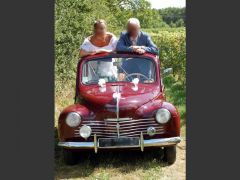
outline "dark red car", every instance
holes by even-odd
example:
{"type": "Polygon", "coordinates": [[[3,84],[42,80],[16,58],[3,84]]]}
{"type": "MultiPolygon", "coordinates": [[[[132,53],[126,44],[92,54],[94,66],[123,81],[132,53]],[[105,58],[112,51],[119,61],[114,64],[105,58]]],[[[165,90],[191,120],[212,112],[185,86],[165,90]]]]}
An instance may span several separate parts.
{"type": "Polygon", "coordinates": [[[60,115],[58,124],[59,138],[59,146],[63,147],[63,151],[64,159],[67,164],[76,164],[76,150],[88,149],[97,152],[103,149],[111,150],[116,149],[138,149],[142,151],[146,148],[154,148],[158,147],[164,149],[164,160],[170,164],[174,163],[176,158],[176,144],[180,142],[180,118],[177,109],[170,103],[166,101],[162,81],[160,67],[160,60],[155,56],[147,53],[143,55],[114,53],[110,54],[100,54],[92,56],[88,56],[81,59],[78,64],[76,83],[76,92],[75,103],[63,110],[60,115]]]}

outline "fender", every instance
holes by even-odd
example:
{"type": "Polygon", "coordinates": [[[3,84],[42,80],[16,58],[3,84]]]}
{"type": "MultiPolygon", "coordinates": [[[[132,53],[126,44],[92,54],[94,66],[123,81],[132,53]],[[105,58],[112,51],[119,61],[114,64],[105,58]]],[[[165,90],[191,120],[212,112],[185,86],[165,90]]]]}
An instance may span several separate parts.
{"type": "Polygon", "coordinates": [[[161,108],[163,108],[167,109],[171,113],[171,117],[170,121],[166,124],[166,127],[170,133],[176,136],[180,136],[180,116],[178,111],[176,107],[170,103],[168,102],[166,102],[160,99],[156,99],[158,100],[153,100],[145,104],[138,109],[137,110],[136,112],[137,116],[145,118],[155,117],[156,111],[161,108]]]}
{"type": "Polygon", "coordinates": [[[59,136],[60,140],[63,140],[69,137],[69,138],[74,136],[74,130],[78,128],[77,127],[73,129],[67,125],[66,126],[65,120],[68,113],[72,112],[76,112],[80,114],[82,118],[84,118],[88,116],[90,112],[86,107],[79,104],[73,104],[64,109],[61,113],[59,117],[58,125],[59,129],[59,136]]]}

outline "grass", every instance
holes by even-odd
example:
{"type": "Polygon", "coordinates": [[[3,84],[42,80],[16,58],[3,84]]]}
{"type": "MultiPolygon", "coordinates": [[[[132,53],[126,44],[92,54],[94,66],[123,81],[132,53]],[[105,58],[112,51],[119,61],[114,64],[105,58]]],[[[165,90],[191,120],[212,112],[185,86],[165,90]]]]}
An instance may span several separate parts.
{"type": "Polygon", "coordinates": [[[157,179],[161,173],[161,167],[167,166],[159,160],[162,154],[159,150],[155,151],[151,150],[152,151],[145,151],[143,154],[139,151],[130,152],[128,151],[102,152],[100,152],[96,155],[91,152],[85,152],[81,153],[80,160],[80,164],[73,166],[66,166],[63,161],[62,158],[58,158],[56,164],[58,165],[56,168],[56,178],[63,179],[70,179],[68,178],[77,179],[75,178],[84,179],[109,179],[117,176],[118,177],[124,179],[128,178],[129,179],[140,176],[144,179],[148,179],[150,177],[157,179]]]}
{"type": "MultiPolygon", "coordinates": [[[[162,150],[145,150],[143,153],[139,151],[125,151],[103,152],[99,152],[96,156],[92,151],[88,152],[82,152],[79,155],[79,161],[81,162],[74,166],[68,166],[64,164],[61,154],[61,150],[57,145],[57,119],[61,111],[67,106],[73,103],[75,85],[73,81],[72,83],[63,85],[55,94],[55,129],[56,133],[55,154],[55,179],[65,179],[76,180],[80,179],[93,180],[105,180],[114,179],[118,180],[122,179],[127,180],[158,180],[156,179],[165,180],[178,180],[185,179],[185,153],[184,146],[179,147],[177,160],[175,164],[171,166],[167,166],[161,159],[162,155],[162,150]]],[[[181,118],[181,135],[185,140],[185,125],[186,121],[185,118],[186,114],[185,101],[185,87],[173,78],[170,76],[164,79],[164,82],[166,89],[167,100],[172,103],[178,108],[181,118]]]]}

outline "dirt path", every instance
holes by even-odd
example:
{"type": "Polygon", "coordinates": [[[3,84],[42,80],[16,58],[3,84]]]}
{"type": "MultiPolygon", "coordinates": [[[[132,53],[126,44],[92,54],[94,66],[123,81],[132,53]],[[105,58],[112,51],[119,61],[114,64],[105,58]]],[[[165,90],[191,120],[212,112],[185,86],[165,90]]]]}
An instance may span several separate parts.
{"type": "Polygon", "coordinates": [[[168,167],[166,167],[163,171],[163,178],[162,176],[161,180],[185,180],[186,178],[186,142],[185,137],[177,146],[177,158],[176,162],[172,165],[168,167]]]}

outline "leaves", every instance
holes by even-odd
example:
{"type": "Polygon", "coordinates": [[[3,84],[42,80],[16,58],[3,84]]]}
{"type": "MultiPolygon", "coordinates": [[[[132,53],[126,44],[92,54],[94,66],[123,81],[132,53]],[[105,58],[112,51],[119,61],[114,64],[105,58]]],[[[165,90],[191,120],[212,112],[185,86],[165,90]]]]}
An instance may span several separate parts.
{"type": "MultiPolygon", "coordinates": [[[[151,9],[149,3],[145,0],[65,0],[56,0],[55,11],[55,71],[56,91],[61,90],[61,84],[63,85],[69,81],[74,81],[76,76],[76,68],[79,57],[79,47],[80,45],[86,37],[92,34],[93,22],[97,19],[105,19],[108,24],[108,31],[112,32],[118,36],[119,36],[120,32],[124,30],[127,20],[131,17],[138,17],[143,28],[148,28],[146,31],[150,33],[154,42],[159,48],[161,52],[160,57],[162,60],[163,67],[173,67],[175,76],[179,78],[182,82],[185,82],[185,63],[186,59],[185,42],[185,29],[177,28],[163,28],[168,26],[163,20],[158,10],[151,9]]],[[[177,24],[183,24],[180,20],[177,24]]]]}

